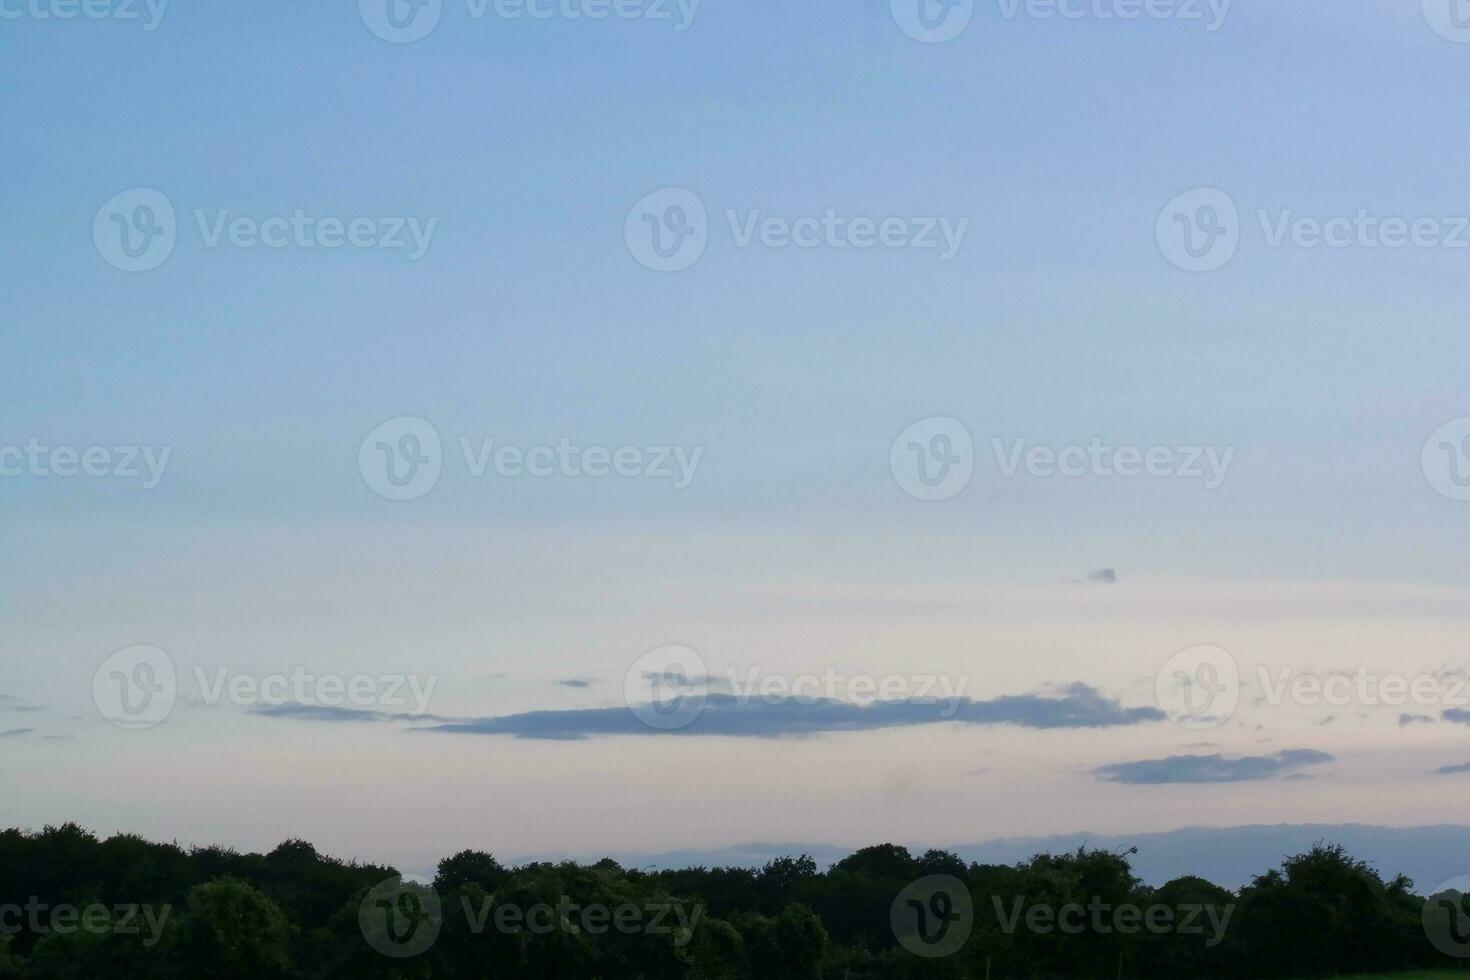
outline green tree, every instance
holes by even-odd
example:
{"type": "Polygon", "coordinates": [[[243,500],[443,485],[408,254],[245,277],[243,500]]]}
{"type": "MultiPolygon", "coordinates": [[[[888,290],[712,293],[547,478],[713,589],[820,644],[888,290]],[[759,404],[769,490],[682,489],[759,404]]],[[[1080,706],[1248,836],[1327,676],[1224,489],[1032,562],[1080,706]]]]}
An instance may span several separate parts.
{"type": "Polygon", "coordinates": [[[245,980],[264,980],[285,975],[292,967],[292,928],[280,907],[268,897],[248,884],[231,878],[223,878],[194,888],[189,892],[173,952],[184,975],[245,980]]]}

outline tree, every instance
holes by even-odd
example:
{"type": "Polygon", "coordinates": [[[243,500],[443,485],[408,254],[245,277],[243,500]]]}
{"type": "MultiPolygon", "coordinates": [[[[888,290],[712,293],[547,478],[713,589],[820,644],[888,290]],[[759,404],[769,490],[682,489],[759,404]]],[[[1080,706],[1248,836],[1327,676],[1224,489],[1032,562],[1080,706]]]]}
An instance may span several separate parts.
{"type": "Polygon", "coordinates": [[[462,886],[474,884],[492,893],[508,878],[508,871],[491,855],[481,851],[463,850],[438,862],[434,888],[442,894],[446,894],[462,886]]]}
{"type": "Polygon", "coordinates": [[[248,980],[262,980],[285,975],[291,967],[292,929],[286,917],[276,903],[248,884],[230,877],[194,887],[189,893],[180,923],[174,952],[185,975],[248,980]]]}

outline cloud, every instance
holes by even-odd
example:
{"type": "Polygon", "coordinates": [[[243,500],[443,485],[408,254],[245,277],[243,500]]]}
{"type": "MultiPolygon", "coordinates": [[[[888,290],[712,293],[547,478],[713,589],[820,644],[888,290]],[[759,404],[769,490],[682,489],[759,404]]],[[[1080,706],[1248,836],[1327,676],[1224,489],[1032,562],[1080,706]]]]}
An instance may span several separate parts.
{"type": "Polygon", "coordinates": [[[1104,568],[1092,571],[1086,576],[1089,582],[1111,584],[1118,582],[1118,576],[1116,570],[1112,568],[1104,568]]]}
{"type": "Polygon", "coordinates": [[[1432,774],[1444,775],[1470,772],[1470,762],[1461,764],[1444,766],[1434,770],[1432,774]]]}
{"type": "Polygon", "coordinates": [[[16,737],[35,732],[34,728],[18,728],[0,732],[0,738],[5,738],[16,737]]]}
{"type": "Polygon", "coordinates": [[[1445,720],[1453,723],[1470,725],[1470,710],[1457,708],[1443,710],[1441,717],[1445,720]]]}
{"type": "Polygon", "coordinates": [[[583,689],[590,688],[594,683],[591,679],[577,678],[558,679],[554,683],[558,686],[577,689],[583,689]]]}
{"type": "Polygon", "coordinates": [[[448,721],[453,720],[442,716],[401,712],[389,712],[372,709],[319,705],[292,702],[282,704],[251,707],[249,713],[264,717],[339,723],[369,723],[407,721],[448,721]]]}
{"type": "Polygon", "coordinates": [[[659,729],[648,726],[627,706],[534,712],[459,721],[437,726],[432,730],[458,734],[507,735],[526,739],[573,740],[612,735],[712,735],[755,738],[787,737],[905,727],[948,722],[973,725],[1009,725],[1037,729],[1073,729],[1117,727],[1164,720],[1164,713],[1155,708],[1127,708],[1088,685],[1078,683],[1048,692],[978,701],[965,698],[878,702],[865,707],[836,699],[813,698],[772,700],[715,693],[688,697],[700,710],[690,725],[675,729],[659,729]]]}
{"type": "Polygon", "coordinates": [[[1093,774],[1105,781],[1137,785],[1150,785],[1188,783],[1222,783],[1270,780],[1299,774],[1295,770],[1334,761],[1334,756],[1316,750],[1301,749],[1283,751],[1272,755],[1229,758],[1219,754],[1173,756],[1161,759],[1113,764],[1093,770],[1093,774]]]}
{"type": "Polygon", "coordinates": [[[1401,713],[1398,721],[1399,727],[1407,727],[1414,724],[1433,724],[1435,720],[1432,716],[1419,714],[1401,713]]]}
{"type": "Polygon", "coordinates": [[[19,713],[41,712],[43,707],[28,703],[19,698],[0,693],[0,711],[9,711],[19,713]]]}

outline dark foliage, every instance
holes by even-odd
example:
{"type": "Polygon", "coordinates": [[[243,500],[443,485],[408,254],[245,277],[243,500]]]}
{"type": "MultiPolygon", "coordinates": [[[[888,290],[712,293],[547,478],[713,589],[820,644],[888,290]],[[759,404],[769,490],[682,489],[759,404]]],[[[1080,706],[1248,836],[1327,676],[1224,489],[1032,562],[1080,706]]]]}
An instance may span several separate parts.
{"type": "Polygon", "coordinates": [[[613,861],[505,866],[488,853],[465,850],[440,862],[432,887],[403,883],[393,868],[325,858],[305,841],[289,840],[265,855],[152,843],[128,834],[103,840],[72,824],[36,832],[0,832],[0,978],[256,978],[286,980],[537,977],[666,980],[948,978],[1296,978],[1457,965],[1429,943],[1420,920],[1424,902],[1402,876],[1388,881],[1338,847],[1322,844],[1257,877],[1237,894],[1191,876],[1152,889],[1133,875],[1127,856],[1098,851],[1040,855],[1016,867],[969,865],[951,853],[933,850],[918,856],[893,843],[864,848],[823,872],[808,855],[776,859],[760,869],[692,868],[651,873],[623,868],[613,861]],[[946,928],[961,904],[968,913],[954,950],[931,958],[895,933],[895,917],[914,909],[946,928]],[[909,897],[916,881],[954,882],[943,905],[909,897]],[[384,928],[369,938],[372,916],[383,916],[384,928]]]}

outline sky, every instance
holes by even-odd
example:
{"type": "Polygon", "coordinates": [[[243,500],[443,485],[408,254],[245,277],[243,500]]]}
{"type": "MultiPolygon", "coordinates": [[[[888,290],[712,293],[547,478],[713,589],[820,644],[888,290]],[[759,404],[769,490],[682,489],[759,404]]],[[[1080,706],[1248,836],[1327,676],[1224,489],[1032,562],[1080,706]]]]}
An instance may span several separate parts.
{"type": "Polygon", "coordinates": [[[967,843],[1009,836],[1263,823],[1431,824],[1460,821],[1469,759],[1470,421],[1463,297],[1470,239],[1461,163],[1470,147],[1470,11],[1449,1],[1129,2],[653,0],[232,5],[91,0],[82,16],[65,0],[0,0],[0,356],[11,369],[0,389],[0,780],[0,826],[57,823],[261,849],[287,838],[417,871],[465,846],[505,855],[667,851],[765,841],[967,843]],[[906,703],[865,708],[863,678],[906,703]],[[1385,677],[1421,686],[1419,698],[1384,694],[1385,677]],[[1343,699],[1310,686],[1362,675],[1343,699]],[[1191,702],[1181,676],[1230,702],[1191,702]]]}

